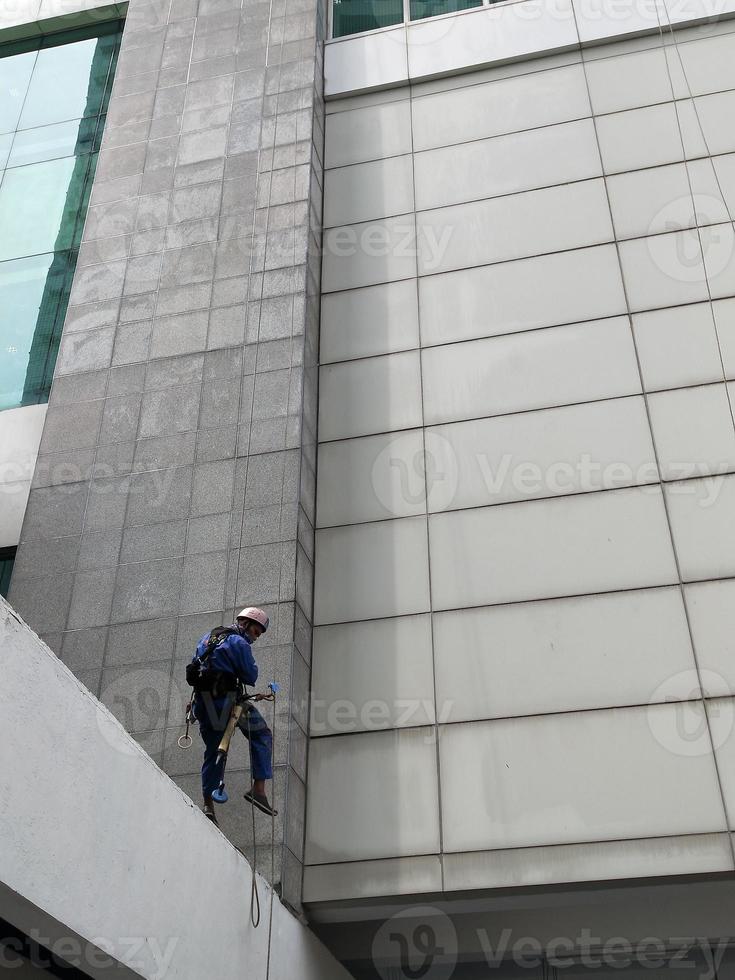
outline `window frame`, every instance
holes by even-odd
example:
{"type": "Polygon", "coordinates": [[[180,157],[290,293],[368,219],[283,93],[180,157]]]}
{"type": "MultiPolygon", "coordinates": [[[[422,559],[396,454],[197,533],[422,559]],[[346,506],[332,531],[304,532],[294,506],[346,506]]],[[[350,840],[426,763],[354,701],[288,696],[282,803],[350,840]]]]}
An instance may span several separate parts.
{"type": "Polygon", "coordinates": [[[488,7],[506,6],[513,3],[522,2],[522,0],[484,0],[476,6],[456,11],[449,11],[423,18],[411,19],[410,14],[410,0],[403,0],[403,20],[395,23],[370,30],[343,35],[336,38],[333,34],[334,25],[333,8],[333,0],[328,1],[327,44],[336,43],[358,37],[366,37],[394,30],[398,28],[419,24],[444,18],[463,16],[488,7]]]}

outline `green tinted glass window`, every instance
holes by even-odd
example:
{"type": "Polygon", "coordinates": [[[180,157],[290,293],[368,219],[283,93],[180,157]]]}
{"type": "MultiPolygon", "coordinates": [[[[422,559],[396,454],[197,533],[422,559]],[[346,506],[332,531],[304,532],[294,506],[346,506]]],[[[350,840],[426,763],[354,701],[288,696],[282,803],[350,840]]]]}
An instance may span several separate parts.
{"type": "Polygon", "coordinates": [[[82,157],[70,157],[6,170],[0,189],[0,261],[74,247],[80,230],[78,218],[88,176],[90,157],[86,155],[82,157]],[[22,210],[18,206],[19,201],[25,202],[22,210]]]}
{"type": "Polygon", "coordinates": [[[5,133],[12,132],[16,129],[25,99],[38,52],[36,51],[10,55],[3,57],[0,48],[0,132],[5,133]]]}
{"type": "Polygon", "coordinates": [[[78,252],[120,40],[120,22],[0,48],[0,410],[47,400],[78,252]]]}
{"type": "Polygon", "coordinates": [[[476,7],[483,5],[483,0],[410,0],[410,15],[412,20],[416,20],[448,13],[455,12],[476,7]]]}
{"type": "Polygon", "coordinates": [[[402,0],[333,0],[332,13],[333,17],[332,34],[334,38],[371,30],[403,22],[404,18],[402,0]]]}
{"type": "Polygon", "coordinates": [[[16,552],[16,548],[4,548],[0,550],[0,595],[7,598],[14,561],[16,552]]]}
{"type": "Polygon", "coordinates": [[[76,260],[76,252],[62,251],[0,263],[0,337],[2,341],[2,355],[0,359],[0,408],[16,407],[23,404],[36,404],[46,400],[50,386],[76,260]]]}
{"type": "MultiPolygon", "coordinates": [[[[12,142],[12,152],[8,146],[6,167],[11,168],[88,153],[96,149],[98,121],[97,116],[80,120],[75,120],[17,132],[12,142]]],[[[0,136],[0,159],[2,159],[3,138],[13,138],[0,136]]]]}
{"type": "Polygon", "coordinates": [[[25,129],[96,114],[100,111],[108,72],[112,56],[114,38],[104,37],[84,40],[40,50],[20,118],[18,129],[25,129]]]}

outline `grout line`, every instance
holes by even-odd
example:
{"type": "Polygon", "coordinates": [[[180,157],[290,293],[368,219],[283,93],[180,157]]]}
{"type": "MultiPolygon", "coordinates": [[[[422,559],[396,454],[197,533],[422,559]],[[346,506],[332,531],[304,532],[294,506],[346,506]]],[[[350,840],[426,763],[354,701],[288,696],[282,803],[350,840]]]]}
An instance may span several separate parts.
{"type": "MultiPolygon", "coordinates": [[[[419,356],[419,395],[421,407],[421,428],[424,500],[427,579],[430,631],[434,720],[433,727],[437,789],[437,823],[439,838],[441,884],[444,891],[444,840],[440,746],[439,741],[440,730],[437,721],[437,695],[432,575],[431,570],[431,539],[428,502],[429,498],[428,471],[426,447],[425,400],[424,393],[423,358],[419,356]]],[[[416,212],[416,173],[414,148],[413,101],[411,89],[409,84],[409,120],[411,140],[411,179],[412,183],[414,232],[415,240],[418,241],[418,216],[416,212]]],[[[415,281],[417,312],[417,325],[419,344],[421,343],[421,305],[419,292],[418,253],[415,257],[416,276],[415,281]]]]}

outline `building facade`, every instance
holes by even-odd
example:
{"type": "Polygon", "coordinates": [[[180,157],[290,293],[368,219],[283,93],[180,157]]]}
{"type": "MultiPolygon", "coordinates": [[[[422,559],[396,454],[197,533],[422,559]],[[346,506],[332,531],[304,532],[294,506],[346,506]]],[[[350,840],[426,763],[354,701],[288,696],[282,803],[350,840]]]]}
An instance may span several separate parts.
{"type": "MultiPolygon", "coordinates": [[[[735,674],[731,653],[735,619],[735,127],[735,6],[725,0],[616,4],[609,0],[515,0],[493,4],[334,0],[328,10],[312,1],[146,0],[123,8],[17,16],[7,35],[36,56],[82,43],[112,51],[99,106],[90,82],[81,121],[96,120],[88,150],[77,135],[72,173],[86,165],[89,204],[70,178],[76,229],[67,243],[60,225],[43,255],[70,255],[76,264],[54,322],[59,352],[47,410],[41,403],[54,347],[38,327],[25,333],[31,370],[8,369],[7,409],[0,414],[10,463],[24,462],[2,524],[6,562],[17,545],[9,601],[192,798],[198,799],[197,754],[176,748],[187,694],[182,669],[198,637],[251,601],[267,608],[275,625],[256,649],[263,679],[282,684],[274,716],[278,821],[251,832],[241,809],[225,807],[224,831],[266,870],[273,865],[286,902],[306,915],[354,976],[401,978],[420,968],[423,939],[433,936],[429,976],[485,977],[491,954],[507,973],[672,969],[681,945],[689,967],[724,978],[735,862],[735,674]],[[618,936],[633,949],[628,963],[584,960],[618,936]],[[540,947],[527,963],[514,944],[528,938],[540,947]]],[[[6,268],[37,256],[21,212],[6,268]]],[[[230,768],[233,789],[246,786],[249,761],[242,745],[230,768]]],[[[37,124],[22,106],[9,145],[9,175],[18,136],[37,124]]],[[[46,270],[39,311],[57,295],[46,270]]]]}

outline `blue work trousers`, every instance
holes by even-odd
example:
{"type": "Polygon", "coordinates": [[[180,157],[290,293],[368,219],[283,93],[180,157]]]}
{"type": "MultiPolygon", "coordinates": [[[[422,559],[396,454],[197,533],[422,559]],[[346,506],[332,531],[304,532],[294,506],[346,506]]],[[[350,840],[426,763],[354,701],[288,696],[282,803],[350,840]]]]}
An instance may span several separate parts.
{"type": "MultiPolygon", "coordinates": [[[[224,761],[217,765],[218,747],[230,716],[227,703],[211,702],[208,706],[201,703],[199,695],[194,712],[199,724],[200,732],[205,748],[201,774],[203,796],[208,799],[221,782],[224,770],[224,761]]],[[[251,704],[246,704],[237,727],[249,741],[250,748],[252,777],[256,780],[272,780],[272,733],[262,715],[251,704]]]]}

